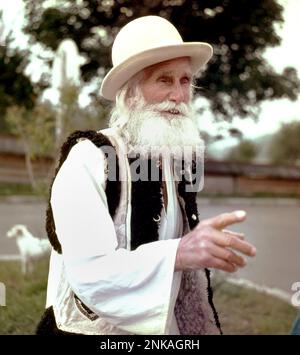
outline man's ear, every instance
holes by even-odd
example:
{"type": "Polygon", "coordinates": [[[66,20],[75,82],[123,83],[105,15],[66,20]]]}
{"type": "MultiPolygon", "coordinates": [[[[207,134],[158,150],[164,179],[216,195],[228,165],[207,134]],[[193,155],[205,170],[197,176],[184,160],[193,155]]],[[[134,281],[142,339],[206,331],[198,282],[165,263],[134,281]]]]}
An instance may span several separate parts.
{"type": "Polygon", "coordinates": [[[125,98],[126,103],[130,104],[131,103],[130,100],[135,98],[135,97],[137,93],[137,86],[141,84],[144,79],[145,81],[146,75],[146,69],[142,70],[133,76],[127,83],[127,89],[126,93],[125,98]]]}
{"type": "Polygon", "coordinates": [[[134,91],[135,91],[133,86],[131,86],[127,89],[125,97],[125,101],[127,104],[130,103],[130,102],[134,95],[134,91]]]}

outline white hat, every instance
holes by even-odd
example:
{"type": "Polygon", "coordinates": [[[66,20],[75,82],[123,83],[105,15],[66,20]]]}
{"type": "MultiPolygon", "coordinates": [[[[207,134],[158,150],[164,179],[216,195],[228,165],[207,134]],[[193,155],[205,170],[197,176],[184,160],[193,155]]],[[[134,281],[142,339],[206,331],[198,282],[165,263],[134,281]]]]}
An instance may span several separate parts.
{"type": "Polygon", "coordinates": [[[112,51],[112,57],[113,67],[104,78],[101,86],[100,93],[103,97],[109,100],[114,100],[117,92],[129,79],[143,69],[154,64],[168,60],[181,57],[191,57],[191,66],[193,74],[197,73],[211,58],[213,51],[212,46],[207,43],[197,42],[184,42],[176,28],[170,22],[163,18],[158,16],[144,16],[130,22],[121,29],[117,35],[113,44],[112,51]]]}

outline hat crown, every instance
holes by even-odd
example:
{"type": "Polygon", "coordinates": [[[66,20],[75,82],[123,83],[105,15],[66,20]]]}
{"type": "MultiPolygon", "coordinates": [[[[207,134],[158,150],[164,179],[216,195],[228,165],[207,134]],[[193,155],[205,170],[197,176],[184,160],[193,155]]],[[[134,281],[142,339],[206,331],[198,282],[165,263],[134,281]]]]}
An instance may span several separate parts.
{"type": "Polygon", "coordinates": [[[143,69],[158,63],[182,57],[189,57],[191,66],[192,73],[194,74],[204,67],[213,54],[213,47],[207,43],[201,42],[184,42],[176,28],[167,20],[158,16],[144,16],[130,22],[120,30],[115,39],[112,49],[112,58],[113,66],[103,79],[101,86],[100,92],[103,97],[109,100],[114,100],[119,89],[131,78],[143,69]]]}
{"type": "Polygon", "coordinates": [[[116,37],[112,49],[112,58],[113,66],[118,65],[133,56],[145,51],[165,46],[182,44],[183,41],[177,29],[167,20],[158,16],[144,16],[130,22],[122,28],[116,37]]]}

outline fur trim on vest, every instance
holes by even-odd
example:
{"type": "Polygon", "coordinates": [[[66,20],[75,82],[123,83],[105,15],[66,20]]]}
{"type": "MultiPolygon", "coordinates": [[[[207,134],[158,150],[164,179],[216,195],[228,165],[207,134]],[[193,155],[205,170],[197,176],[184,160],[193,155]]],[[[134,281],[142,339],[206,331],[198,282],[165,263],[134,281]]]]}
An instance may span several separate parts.
{"type": "MultiPolygon", "coordinates": [[[[92,130],[86,131],[76,131],[71,134],[67,139],[61,148],[59,162],[54,175],[50,188],[49,198],[48,205],[46,213],[46,229],[49,240],[54,250],[61,254],[62,250],[56,234],[55,225],[51,206],[50,202],[51,196],[51,191],[54,180],[60,168],[66,159],[72,147],[78,142],[82,139],[88,139],[92,142],[99,148],[106,146],[113,147],[111,143],[107,137],[100,133],[92,130]]],[[[107,203],[108,201],[109,214],[113,217],[118,206],[120,197],[119,167],[118,166],[118,158],[116,155],[116,160],[117,164],[109,164],[108,160],[108,170],[110,166],[116,165],[116,181],[107,180],[106,189],[106,193],[109,197],[107,203]]],[[[107,159],[111,158],[103,151],[107,159]]]]}

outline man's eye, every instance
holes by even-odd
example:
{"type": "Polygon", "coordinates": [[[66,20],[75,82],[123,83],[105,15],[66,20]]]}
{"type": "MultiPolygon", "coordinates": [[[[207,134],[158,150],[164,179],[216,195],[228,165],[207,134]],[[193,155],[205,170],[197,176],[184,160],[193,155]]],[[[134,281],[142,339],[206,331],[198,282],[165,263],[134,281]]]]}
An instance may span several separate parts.
{"type": "Polygon", "coordinates": [[[182,79],[182,83],[185,84],[189,84],[191,81],[191,79],[187,77],[186,77],[182,79]]]}
{"type": "Polygon", "coordinates": [[[166,83],[170,82],[170,79],[166,77],[160,77],[159,80],[161,82],[166,83]]]}

